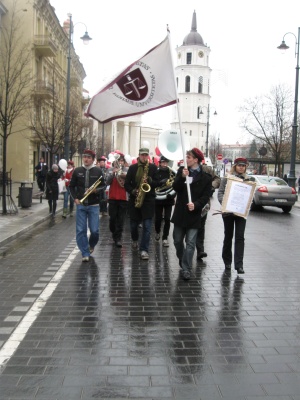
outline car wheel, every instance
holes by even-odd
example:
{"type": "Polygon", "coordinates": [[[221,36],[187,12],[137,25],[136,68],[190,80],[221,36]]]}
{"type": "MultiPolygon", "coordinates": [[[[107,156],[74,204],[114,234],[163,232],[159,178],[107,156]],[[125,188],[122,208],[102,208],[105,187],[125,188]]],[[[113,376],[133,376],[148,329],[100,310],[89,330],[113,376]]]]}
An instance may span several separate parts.
{"type": "Polygon", "coordinates": [[[254,200],[253,201],[250,208],[251,211],[255,211],[262,210],[263,207],[259,205],[256,204],[254,200]]]}
{"type": "Polygon", "coordinates": [[[292,210],[292,206],[283,206],[282,209],[284,213],[288,213],[292,210]]]}

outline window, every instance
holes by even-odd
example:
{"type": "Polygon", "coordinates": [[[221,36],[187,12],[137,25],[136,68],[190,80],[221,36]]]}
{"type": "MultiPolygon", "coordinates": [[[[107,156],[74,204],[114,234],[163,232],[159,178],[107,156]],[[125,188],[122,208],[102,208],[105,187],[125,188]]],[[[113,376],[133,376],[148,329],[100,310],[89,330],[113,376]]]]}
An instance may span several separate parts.
{"type": "Polygon", "coordinates": [[[176,85],[178,89],[178,83],[179,81],[177,76],[176,81],[176,85]]]}
{"type": "Polygon", "coordinates": [[[190,76],[186,76],[185,81],[185,92],[190,92],[190,76]]]}
{"type": "Polygon", "coordinates": [[[203,78],[201,75],[198,79],[198,93],[203,93],[203,78]]]}
{"type": "Polygon", "coordinates": [[[201,117],[201,108],[199,105],[197,108],[197,119],[200,119],[201,117]]]}
{"type": "Polygon", "coordinates": [[[192,130],[190,130],[190,136],[192,136],[192,130]]]}
{"type": "Polygon", "coordinates": [[[192,53],[187,53],[186,62],[187,64],[191,64],[192,62],[192,53]]]}

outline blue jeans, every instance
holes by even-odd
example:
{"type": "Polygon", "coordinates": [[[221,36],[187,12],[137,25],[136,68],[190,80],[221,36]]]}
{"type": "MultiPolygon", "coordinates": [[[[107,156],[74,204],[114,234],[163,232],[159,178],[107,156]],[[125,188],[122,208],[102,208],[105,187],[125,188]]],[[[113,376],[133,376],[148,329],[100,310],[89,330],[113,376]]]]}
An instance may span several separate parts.
{"type": "Polygon", "coordinates": [[[173,235],[174,245],[176,249],[176,254],[183,270],[190,270],[192,267],[193,258],[196,244],[198,229],[192,229],[184,228],[174,225],[173,235]],[[184,237],[186,244],[184,247],[184,237]]]}
{"type": "Polygon", "coordinates": [[[150,219],[144,219],[143,221],[131,220],[130,221],[130,225],[131,235],[132,241],[138,241],[139,237],[138,227],[141,222],[142,222],[142,236],[139,248],[140,251],[144,251],[148,252],[149,250],[149,245],[151,232],[152,222],[152,218],[148,218],[150,219]]]}
{"type": "Polygon", "coordinates": [[[70,197],[70,211],[73,211],[74,205],[74,201],[70,194],[69,188],[68,187],[66,192],[64,192],[64,201],[63,208],[66,209],[68,208],[68,200],[70,197]]]}
{"type": "Polygon", "coordinates": [[[94,248],[98,242],[99,238],[99,223],[100,225],[99,216],[99,206],[89,206],[77,205],[76,214],[76,237],[77,245],[82,254],[82,257],[86,257],[90,256],[89,247],[94,248]],[[90,236],[88,240],[87,231],[88,226],[90,231],[90,236]]]}

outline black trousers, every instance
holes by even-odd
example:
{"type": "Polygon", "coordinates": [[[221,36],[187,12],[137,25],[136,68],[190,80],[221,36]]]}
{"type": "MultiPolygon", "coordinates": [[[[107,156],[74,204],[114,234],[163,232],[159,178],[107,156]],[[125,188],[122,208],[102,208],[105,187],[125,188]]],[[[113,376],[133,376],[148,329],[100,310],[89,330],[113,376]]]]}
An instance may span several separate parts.
{"type": "Polygon", "coordinates": [[[234,236],[234,263],[235,269],[243,268],[244,247],[245,243],[244,235],[245,231],[246,223],[246,219],[240,217],[233,214],[229,214],[225,215],[222,215],[224,226],[224,239],[223,243],[222,256],[225,265],[232,263],[232,248],[233,234],[234,236]]]}
{"type": "Polygon", "coordinates": [[[108,208],[110,220],[109,218],[109,227],[111,234],[112,232],[112,237],[114,241],[121,241],[123,232],[124,222],[127,210],[127,201],[121,200],[109,200],[109,208],[108,208]]]}
{"type": "Polygon", "coordinates": [[[204,248],[205,230],[205,226],[207,218],[207,214],[205,214],[205,216],[201,218],[201,226],[198,230],[196,243],[197,253],[201,253],[204,252],[204,248]]]}
{"type": "Polygon", "coordinates": [[[37,183],[40,190],[40,191],[44,192],[45,186],[45,182],[46,178],[44,177],[38,177],[37,179],[37,183]]]}
{"type": "Polygon", "coordinates": [[[165,205],[161,204],[157,201],[156,203],[155,201],[155,229],[156,233],[160,233],[161,229],[163,214],[164,212],[164,223],[162,239],[165,240],[168,238],[170,229],[170,222],[172,210],[172,205],[165,205]]]}

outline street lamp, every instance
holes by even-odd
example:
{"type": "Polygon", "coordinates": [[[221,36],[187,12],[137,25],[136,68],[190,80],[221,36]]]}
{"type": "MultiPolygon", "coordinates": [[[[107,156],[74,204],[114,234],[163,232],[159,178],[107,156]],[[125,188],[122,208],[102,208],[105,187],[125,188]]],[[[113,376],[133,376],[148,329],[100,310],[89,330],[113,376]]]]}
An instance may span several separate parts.
{"type": "MultiPolygon", "coordinates": [[[[205,156],[208,157],[209,143],[209,129],[210,111],[210,106],[208,103],[208,106],[202,106],[200,109],[200,113],[198,114],[204,114],[202,110],[205,108],[207,109],[207,124],[206,141],[206,145],[205,156]]],[[[214,115],[217,115],[216,109],[214,112],[214,115]]]]}
{"type": "Polygon", "coordinates": [[[285,35],[292,34],[295,38],[296,42],[295,51],[295,55],[297,60],[296,69],[295,91],[294,108],[294,116],[292,128],[291,156],[290,165],[290,170],[288,178],[288,182],[289,186],[295,188],[296,182],[295,169],[296,155],[297,135],[298,125],[297,121],[298,103],[298,97],[299,75],[299,51],[300,27],[298,27],[298,39],[295,34],[291,32],[287,32],[283,37],[282,44],[276,48],[282,50],[286,50],[290,47],[286,45],[285,40],[285,35]]]}
{"type": "Polygon", "coordinates": [[[66,107],[65,122],[64,145],[64,157],[67,161],[69,158],[70,136],[69,137],[70,129],[70,82],[71,60],[71,52],[72,40],[73,28],[78,24],[83,24],[86,29],[85,34],[79,39],[82,39],[84,44],[88,44],[90,40],[92,40],[88,34],[87,29],[85,24],[81,22],[76,23],[73,27],[72,22],[72,14],[68,14],[69,20],[69,36],[68,53],[67,72],[67,76],[66,99],[66,107]]]}

